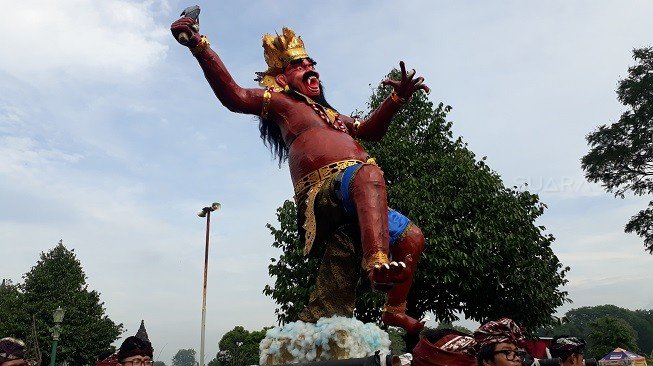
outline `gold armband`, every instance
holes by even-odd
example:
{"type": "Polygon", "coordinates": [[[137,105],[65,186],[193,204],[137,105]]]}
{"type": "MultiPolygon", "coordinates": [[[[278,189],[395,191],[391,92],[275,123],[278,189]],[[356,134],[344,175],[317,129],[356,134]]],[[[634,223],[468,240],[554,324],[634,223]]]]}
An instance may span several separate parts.
{"type": "Polygon", "coordinates": [[[263,103],[261,112],[260,116],[262,119],[266,119],[268,115],[269,107],[272,95],[268,89],[267,88],[264,92],[263,97],[263,103]]]}
{"type": "Polygon", "coordinates": [[[210,44],[209,39],[205,36],[201,36],[200,43],[199,41],[198,45],[190,49],[193,55],[197,55],[204,51],[210,44]]]}
{"type": "Polygon", "coordinates": [[[399,96],[396,92],[393,91],[390,96],[391,100],[396,103],[400,105],[401,105],[405,104],[408,100],[399,96]]]}

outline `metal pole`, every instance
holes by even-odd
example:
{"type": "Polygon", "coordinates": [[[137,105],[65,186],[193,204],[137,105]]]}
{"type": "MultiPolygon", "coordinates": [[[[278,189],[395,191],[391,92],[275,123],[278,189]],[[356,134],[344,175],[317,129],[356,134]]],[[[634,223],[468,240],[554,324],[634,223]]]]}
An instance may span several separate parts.
{"type": "Polygon", "coordinates": [[[207,278],[208,266],[209,239],[210,225],[210,210],[206,210],[206,233],[205,250],[204,263],[203,284],[202,307],[201,332],[200,359],[199,366],[204,366],[205,346],[205,331],[206,309],[207,278]]]}
{"type": "Polygon", "coordinates": [[[50,362],[50,366],[55,366],[56,358],[56,352],[58,340],[54,339],[52,343],[51,355],[50,362]]]}

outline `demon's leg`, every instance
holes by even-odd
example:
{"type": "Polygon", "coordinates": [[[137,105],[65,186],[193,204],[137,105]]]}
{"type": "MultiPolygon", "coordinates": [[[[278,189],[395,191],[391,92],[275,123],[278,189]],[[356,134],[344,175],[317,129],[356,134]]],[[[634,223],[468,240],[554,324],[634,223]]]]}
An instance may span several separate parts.
{"type": "Polygon", "coordinates": [[[398,326],[404,328],[408,333],[417,334],[423,329],[424,323],[417,320],[405,314],[406,308],[406,300],[412,284],[414,274],[425,242],[424,237],[420,229],[415,225],[411,223],[407,228],[402,239],[390,247],[393,261],[400,261],[406,264],[406,277],[404,281],[395,285],[387,294],[382,320],[387,326],[398,326]]]}
{"type": "Polygon", "coordinates": [[[401,265],[395,262],[389,263],[389,241],[387,195],[383,174],[380,168],[375,165],[364,165],[358,169],[352,180],[349,190],[350,197],[354,207],[360,230],[363,258],[363,266],[368,272],[368,276],[374,289],[385,292],[389,291],[395,284],[402,282],[407,278],[407,270],[406,265],[401,265]]]}

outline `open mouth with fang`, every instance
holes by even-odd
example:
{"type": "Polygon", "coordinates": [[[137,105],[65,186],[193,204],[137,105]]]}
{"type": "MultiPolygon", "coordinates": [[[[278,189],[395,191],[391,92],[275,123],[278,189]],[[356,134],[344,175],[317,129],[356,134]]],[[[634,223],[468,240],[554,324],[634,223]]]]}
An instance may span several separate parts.
{"type": "Polygon", "coordinates": [[[319,94],[319,75],[317,72],[313,71],[307,71],[303,76],[303,81],[306,86],[306,87],[311,94],[319,94]]]}

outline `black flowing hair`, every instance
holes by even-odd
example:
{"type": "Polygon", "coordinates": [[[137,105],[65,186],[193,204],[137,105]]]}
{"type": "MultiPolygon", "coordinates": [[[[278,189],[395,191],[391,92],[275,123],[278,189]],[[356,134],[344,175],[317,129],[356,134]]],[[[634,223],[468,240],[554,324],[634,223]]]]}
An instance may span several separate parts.
{"type": "Polygon", "coordinates": [[[263,141],[264,145],[270,149],[271,153],[278,161],[279,166],[288,159],[288,155],[289,149],[282,137],[281,130],[278,125],[278,124],[268,118],[263,118],[259,116],[259,128],[260,136],[263,141]]]}
{"type": "MultiPolygon", "coordinates": [[[[279,167],[288,159],[289,148],[286,144],[281,133],[281,130],[277,123],[268,118],[263,118],[259,116],[259,128],[260,136],[265,146],[269,148],[273,157],[278,161],[279,167]]],[[[321,81],[320,84],[320,96],[313,98],[316,102],[325,107],[335,110],[326,100],[324,96],[325,91],[321,81]]],[[[296,99],[302,101],[306,101],[301,95],[297,95],[292,89],[286,93],[296,99]]]]}

